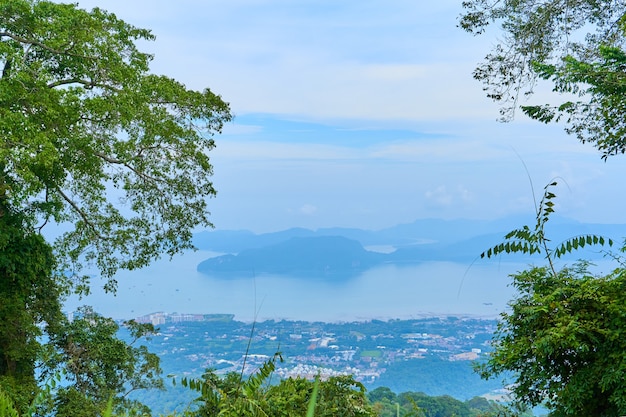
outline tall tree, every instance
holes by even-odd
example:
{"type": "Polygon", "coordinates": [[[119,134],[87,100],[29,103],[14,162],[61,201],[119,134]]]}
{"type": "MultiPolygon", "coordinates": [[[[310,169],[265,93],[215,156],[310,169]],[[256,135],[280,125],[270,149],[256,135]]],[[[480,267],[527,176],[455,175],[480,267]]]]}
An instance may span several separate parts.
{"type": "Polygon", "coordinates": [[[75,5],[35,0],[2,0],[0,4],[0,165],[0,199],[27,215],[30,226],[40,229],[50,222],[60,223],[69,229],[55,243],[56,254],[64,269],[78,271],[86,262],[94,264],[108,280],[108,289],[115,289],[114,273],[120,268],[131,269],[144,266],[162,254],[172,255],[191,246],[191,230],[197,226],[211,226],[206,200],[216,194],[211,181],[212,169],[208,153],[214,146],[213,136],[231,118],[228,105],[208,89],[201,92],[190,90],[174,79],[149,73],[150,55],[137,50],[136,41],[155,39],[149,30],[137,28],[98,8],[86,12],[75,5]]]}
{"type": "Polygon", "coordinates": [[[472,33],[481,35],[491,23],[499,23],[504,36],[474,72],[474,77],[482,82],[489,97],[502,104],[501,112],[504,119],[510,119],[520,104],[520,98],[532,96],[538,79],[549,80],[553,90],[563,102],[557,103],[522,105],[521,110],[530,117],[543,122],[565,121],[567,132],[576,135],[581,141],[591,143],[601,151],[603,157],[626,152],[626,122],[623,116],[626,106],[626,55],[623,51],[626,40],[626,2],[610,0],[545,0],[541,1],[521,0],[469,0],[462,3],[466,10],[460,20],[460,27],[472,33]]]}
{"type": "Polygon", "coordinates": [[[23,216],[6,206],[5,202],[0,199],[0,391],[6,392],[20,411],[24,411],[34,398],[37,391],[37,382],[35,376],[35,367],[41,348],[42,329],[51,334],[56,333],[62,324],[64,318],[61,312],[60,296],[61,290],[58,284],[55,269],[56,263],[51,248],[40,235],[25,228],[23,216]]]}
{"type": "Polygon", "coordinates": [[[111,332],[118,327],[94,315],[88,326],[64,323],[59,307],[69,291],[87,291],[88,283],[79,271],[87,264],[95,266],[106,279],[106,289],[115,290],[115,271],[143,267],[163,254],[171,256],[191,246],[191,231],[197,226],[211,226],[206,200],[216,194],[211,181],[212,167],[207,153],[215,146],[212,138],[231,117],[228,105],[208,89],[194,92],[171,78],[149,73],[150,55],[139,51],[135,42],[155,39],[149,30],[137,28],[98,8],[86,12],[75,5],[36,0],[0,0],[0,299],[0,388],[11,396],[21,412],[37,393],[35,366],[44,351],[38,338],[43,328],[76,384],[64,391],[69,410],[81,410],[76,401],[102,399],[99,395],[119,393],[121,385],[140,388],[146,383],[159,384],[155,374],[159,364],[146,351],[120,345],[111,332]],[[39,233],[49,223],[59,223],[65,231],[55,242],[46,242],[39,233]]]}

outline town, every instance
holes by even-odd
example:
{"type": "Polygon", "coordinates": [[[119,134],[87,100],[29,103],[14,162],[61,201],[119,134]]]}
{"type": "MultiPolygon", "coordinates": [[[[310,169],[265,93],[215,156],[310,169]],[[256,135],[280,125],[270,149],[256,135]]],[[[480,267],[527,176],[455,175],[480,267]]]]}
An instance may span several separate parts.
{"type": "Polygon", "coordinates": [[[369,389],[385,385],[396,392],[419,391],[432,395],[449,394],[460,399],[468,399],[477,395],[483,395],[502,387],[501,381],[483,381],[473,370],[472,364],[485,358],[491,350],[490,342],[497,325],[497,320],[474,317],[423,317],[410,320],[375,320],[360,322],[333,323],[294,321],[266,321],[251,323],[236,321],[233,314],[169,314],[160,312],[136,318],[138,322],[153,323],[159,332],[144,344],[161,358],[164,373],[173,377],[200,377],[206,369],[213,369],[219,374],[234,372],[250,374],[278,353],[282,359],[276,362],[276,378],[283,378],[299,376],[309,378],[348,374],[352,375],[369,389]]]}

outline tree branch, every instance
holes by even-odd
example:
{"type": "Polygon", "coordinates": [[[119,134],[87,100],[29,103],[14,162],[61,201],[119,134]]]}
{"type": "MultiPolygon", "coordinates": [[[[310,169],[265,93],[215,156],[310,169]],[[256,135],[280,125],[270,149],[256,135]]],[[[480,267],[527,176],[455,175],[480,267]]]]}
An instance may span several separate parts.
{"type": "Polygon", "coordinates": [[[2,78],[8,78],[8,77],[10,74],[11,67],[12,65],[12,61],[11,59],[7,59],[4,65],[2,73],[2,78]]]}
{"type": "Polygon", "coordinates": [[[119,159],[109,157],[109,156],[102,154],[98,152],[95,152],[95,155],[99,157],[105,161],[112,164],[121,165],[125,167],[134,173],[141,178],[155,183],[165,182],[163,179],[157,178],[149,175],[145,173],[138,170],[127,162],[119,159]]]}
{"type": "Polygon", "coordinates": [[[24,38],[20,36],[15,35],[9,32],[0,32],[0,37],[6,36],[18,42],[25,44],[29,44],[38,46],[50,52],[57,54],[63,55],[67,55],[84,59],[94,60],[98,59],[96,57],[77,54],[72,53],[67,50],[60,50],[52,48],[41,42],[33,39],[24,38]]]}
{"type": "Polygon", "coordinates": [[[88,88],[92,88],[98,85],[93,81],[88,81],[83,79],[77,78],[71,78],[73,79],[69,79],[59,80],[48,84],[47,87],[52,88],[54,88],[62,85],[73,84],[81,84],[87,87],[88,88]]]}
{"type": "Polygon", "coordinates": [[[58,187],[56,187],[56,190],[63,199],[73,208],[75,212],[79,214],[79,215],[85,223],[99,239],[105,239],[98,231],[96,227],[85,212],[70,198],[58,187]]]}

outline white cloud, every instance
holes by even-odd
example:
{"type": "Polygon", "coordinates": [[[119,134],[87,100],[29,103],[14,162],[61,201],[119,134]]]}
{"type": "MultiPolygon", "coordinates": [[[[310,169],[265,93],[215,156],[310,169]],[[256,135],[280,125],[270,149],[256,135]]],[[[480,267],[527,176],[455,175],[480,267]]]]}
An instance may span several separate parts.
{"type": "Polygon", "coordinates": [[[308,227],[340,225],[377,228],[431,216],[488,218],[533,210],[524,163],[538,190],[554,176],[562,176],[572,189],[558,194],[563,213],[579,219],[607,221],[623,219],[621,195],[626,195],[626,167],[618,159],[603,164],[594,148],[562,133],[560,126],[533,124],[520,115],[513,124],[497,124],[497,107],[485,98],[480,85],[471,78],[472,70],[490,48],[493,38],[468,36],[455,26],[460,7],[458,0],[424,2],[404,0],[348,2],[328,0],[235,0],[218,2],[146,0],[81,0],[80,5],[103,7],[134,24],[153,29],[158,41],[141,46],[156,54],[153,70],[173,77],[193,88],[209,87],[230,103],[236,116],[262,112],[273,123],[284,117],[336,126],[336,130],[373,128],[382,138],[361,143],[344,143],[332,129],[321,129],[318,142],[310,133],[303,141],[298,131],[283,132],[280,140],[274,138],[271,123],[241,124],[237,117],[216,140],[217,148],[211,153],[219,196],[209,204],[217,226],[277,229],[305,220],[308,227]],[[394,130],[416,131],[415,137],[394,137],[394,130]],[[290,216],[276,216],[288,207],[290,216]]]}
{"type": "Polygon", "coordinates": [[[435,206],[439,206],[446,207],[451,205],[454,199],[453,195],[447,190],[445,186],[440,186],[435,189],[427,191],[425,194],[425,198],[435,206]]]}
{"type": "Polygon", "coordinates": [[[457,185],[455,189],[449,190],[447,186],[441,185],[434,189],[428,190],[423,194],[429,206],[443,208],[453,207],[458,210],[468,203],[472,203],[474,199],[473,193],[468,189],[461,185],[457,185]]]}
{"type": "Polygon", "coordinates": [[[307,216],[314,215],[317,211],[318,210],[316,206],[309,204],[305,204],[299,208],[299,212],[307,216]]]}
{"type": "Polygon", "coordinates": [[[174,2],[138,0],[131,2],[82,0],[81,5],[102,7],[118,13],[121,17],[154,30],[158,40],[146,48],[156,54],[154,70],[174,76],[194,88],[209,87],[231,103],[235,111],[306,115],[310,117],[392,120],[424,120],[462,118],[493,118],[495,107],[484,98],[479,85],[472,80],[471,73],[475,63],[484,55],[485,42],[465,34],[454,25],[460,8],[452,0],[435,4],[402,1],[354,3],[320,2],[299,2],[297,7],[286,1],[174,2]],[[468,58],[467,50],[473,48],[477,51],[468,58]]]}

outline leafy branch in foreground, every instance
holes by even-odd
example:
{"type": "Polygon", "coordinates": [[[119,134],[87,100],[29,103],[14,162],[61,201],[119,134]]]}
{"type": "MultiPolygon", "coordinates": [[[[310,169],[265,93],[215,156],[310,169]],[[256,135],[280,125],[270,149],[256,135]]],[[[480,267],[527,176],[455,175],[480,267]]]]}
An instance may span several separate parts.
{"type": "Polygon", "coordinates": [[[544,253],[549,265],[512,274],[512,285],[517,291],[517,295],[509,304],[509,309],[503,312],[492,342],[494,350],[487,361],[477,366],[477,370],[485,380],[500,375],[509,375],[514,381],[509,387],[515,405],[533,407],[541,404],[551,410],[550,416],[595,416],[604,417],[622,415],[626,412],[626,391],[622,385],[626,374],[626,360],[624,354],[624,297],[626,285],[626,271],[622,266],[606,276],[595,276],[588,272],[589,262],[580,261],[572,267],[565,267],[556,271],[553,260],[588,245],[613,245],[613,240],[594,235],[583,235],[570,238],[553,247],[549,246],[550,241],[545,234],[545,226],[554,210],[555,194],[551,191],[558,183],[552,182],[544,188],[543,197],[538,205],[534,230],[527,226],[514,230],[505,236],[506,241],[483,252],[480,257],[489,257],[504,253],[544,253]]]}
{"type": "Polygon", "coordinates": [[[17,411],[14,407],[12,402],[8,395],[7,395],[2,391],[0,389],[0,417],[19,417],[17,411]]]}
{"type": "Polygon", "coordinates": [[[626,390],[623,382],[626,377],[626,343],[624,305],[626,301],[626,271],[621,267],[606,276],[595,276],[586,271],[586,263],[559,270],[555,277],[547,267],[536,267],[513,275],[513,285],[520,293],[509,305],[509,310],[503,313],[493,340],[495,348],[488,361],[477,368],[484,379],[502,375],[514,378],[509,388],[516,404],[534,406],[542,404],[551,410],[550,416],[596,416],[603,417],[624,415],[626,411],[626,390]]]}
{"type": "MultiPolygon", "coordinates": [[[[278,351],[273,357],[264,362],[262,366],[252,375],[245,382],[238,373],[229,373],[222,379],[212,370],[208,370],[203,374],[201,379],[183,377],[180,382],[182,386],[199,392],[200,396],[195,401],[201,405],[196,415],[205,416],[219,415],[234,416],[250,415],[245,411],[250,411],[252,415],[262,414],[263,404],[262,387],[269,379],[275,370],[277,361],[283,361],[282,355],[278,351]]],[[[175,378],[172,383],[176,384],[175,378]]]]}
{"type": "Polygon", "coordinates": [[[557,186],[557,182],[553,181],[544,187],[544,193],[542,198],[536,208],[536,222],[533,230],[527,224],[520,229],[516,229],[505,235],[505,241],[492,247],[481,253],[480,258],[490,258],[505,253],[521,253],[530,255],[537,254],[544,254],[548,262],[553,275],[557,275],[553,262],[555,258],[560,258],[564,255],[589,245],[614,245],[611,239],[592,234],[581,235],[570,238],[562,242],[555,247],[549,247],[550,240],[546,237],[545,230],[545,226],[554,212],[554,204],[553,200],[557,197],[551,190],[557,186]]]}
{"type": "Polygon", "coordinates": [[[626,152],[626,120],[623,116],[626,108],[626,50],[626,5],[625,1],[601,0],[557,0],[547,1],[525,0],[506,1],[496,0],[466,0],[461,3],[464,10],[458,25],[467,32],[477,35],[483,33],[491,25],[498,25],[501,36],[473,73],[475,79],[481,82],[488,97],[501,104],[501,113],[504,120],[511,120],[519,107],[530,118],[546,123],[561,121],[567,133],[575,135],[582,143],[588,143],[600,150],[603,159],[626,152]],[[542,104],[537,102],[521,105],[522,100],[531,100],[536,87],[552,86],[553,98],[542,104]]]}
{"type": "MultiPolygon", "coordinates": [[[[545,123],[562,121],[566,123],[566,131],[576,136],[582,143],[589,142],[602,152],[602,159],[606,160],[611,155],[626,153],[625,128],[623,114],[626,107],[626,72],[626,53],[622,48],[608,45],[599,45],[596,59],[589,62],[569,56],[564,57],[560,66],[536,63],[533,66],[538,76],[554,83],[553,91],[572,96],[589,96],[589,98],[567,101],[559,105],[541,105],[521,106],[523,112],[532,118],[545,123]]],[[[625,25],[626,20],[620,24],[625,25]]]]}
{"type": "Polygon", "coordinates": [[[350,375],[342,375],[323,378],[318,375],[314,381],[301,377],[283,379],[276,384],[268,384],[269,380],[275,369],[277,360],[283,361],[280,352],[271,357],[251,376],[243,382],[238,372],[231,372],[222,377],[209,370],[200,379],[190,378],[183,378],[180,384],[201,393],[195,401],[197,408],[189,407],[183,415],[187,417],[198,417],[221,416],[228,417],[255,416],[278,417],[304,416],[331,417],[343,416],[348,417],[373,417],[377,415],[367,399],[365,386],[350,375]]]}
{"type": "Polygon", "coordinates": [[[171,256],[192,247],[192,231],[197,227],[211,227],[206,200],[216,194],[211,178],[214,171],[208,154],[215,146],[213,138],[231,118],[229,105],[209,89],[191,90],[177,80],[149,72],[153,56],[139,50],[137,43],[155,40],[150,30],[135,27],[103,9],[83,10],[78,5],[36,0],[0,1],[0,200],[25,216],[29,227],[40,230],[49,224],[62,224],[65,231],[54,244],[55,255],[62,269],[78,273],[83,266],[95,267],[107,281],[107,290],[115,290],[114,276],[117,270],[139,268],[164,255],[171,256]]]}

